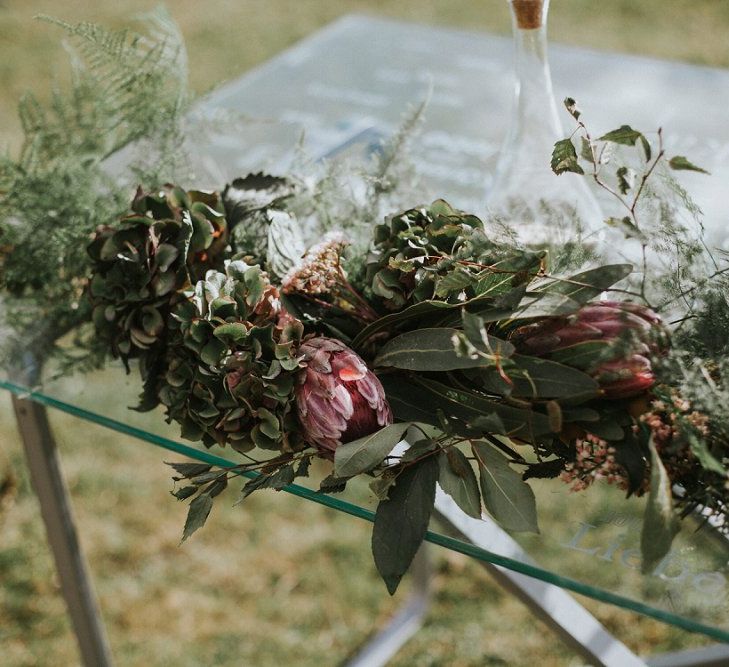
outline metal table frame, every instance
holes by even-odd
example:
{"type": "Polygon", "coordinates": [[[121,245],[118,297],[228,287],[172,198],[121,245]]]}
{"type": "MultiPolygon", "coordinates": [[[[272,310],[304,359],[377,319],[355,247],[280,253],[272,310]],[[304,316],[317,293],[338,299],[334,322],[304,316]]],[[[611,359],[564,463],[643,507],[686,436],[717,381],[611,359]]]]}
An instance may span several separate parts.
{"type": "MultiPolygon", "coordinates": [[[[38,497],[49,543],[60,579],[62,592],[78,643],[83,664],[87,667],[105,667],[112,664],[111,652],[84,556],[80,547],[70,498],[61,469],[59,454],[48,418],[46,407],[30,398],[13,395],[12,402],[34,490],[38,497]]],[[[567,645],[590,664],[608,667],[718,667],[729,664],[729,645],[718,645],[703,649],[661,655],[642,660],[612,635],[583,607],[563,589],[490,563],[481,562],[498,584],[521,601],[567,645]]],[[[412,570],[414,589],[409,598],[384,629],[371,638],[355,657],[346,662],[347,667],[378,667],[386,664],[420,628],[428,610],[430,573],[428,548],[425,544],[416,557],[412,570]]],[[[528,560],[521,548],[511,537],[492,522],[475,520],[462,513],[451,498],[439,490],[436,498],[435,515],[450,532],[475,545],[523,560],[528,560]]]]}

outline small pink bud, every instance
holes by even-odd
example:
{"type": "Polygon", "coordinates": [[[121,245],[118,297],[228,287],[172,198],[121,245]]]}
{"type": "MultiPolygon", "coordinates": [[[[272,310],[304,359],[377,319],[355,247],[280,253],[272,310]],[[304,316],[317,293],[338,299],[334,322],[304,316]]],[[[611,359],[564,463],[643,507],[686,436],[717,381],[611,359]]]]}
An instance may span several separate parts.
{"type": "Polygon", "coordinates": [[[626,359],[620,359],[604,363],[595,371],[594,376],[600,385],[605,397],[611,399],[619,399],[632,397],[642,393],[647,390],[654,384],[655,380],[649,359],[639,354],[634,354],[626,359]]]}
{"type": "Polygon", "coordinates": [[[296,389],[296,399],[299,419],[307,441],[332,452],[340,445],[367,435],[392,422],[392,414],[381,383],[358,355],[338,340],[322,337],[306,340],[299,349],[305,368],[300,372],[296,389]]]}

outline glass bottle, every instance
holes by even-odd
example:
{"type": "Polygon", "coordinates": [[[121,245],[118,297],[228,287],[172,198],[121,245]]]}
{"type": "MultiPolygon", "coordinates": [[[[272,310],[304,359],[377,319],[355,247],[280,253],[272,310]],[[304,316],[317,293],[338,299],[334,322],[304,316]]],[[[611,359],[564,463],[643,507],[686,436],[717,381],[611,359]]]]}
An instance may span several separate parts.
{"type": "Polygon", "coordinates": [[[554,96],[547,54],[547,19],[549,0],[508,0],[512,16],[515,51],[516,84],[511,124],[500,153],[493,183],[487,197],[488,213],[502,220],[513,230],[521,241],[533,244],[559,243],[575,237],[578,229],[582,230],[585,240],[595,240],[597,232],[603,226],[600,208],[583,177],[573,174],[554,175],[550,163],[554,142],[569,135],[563,129],[554,96]]]}

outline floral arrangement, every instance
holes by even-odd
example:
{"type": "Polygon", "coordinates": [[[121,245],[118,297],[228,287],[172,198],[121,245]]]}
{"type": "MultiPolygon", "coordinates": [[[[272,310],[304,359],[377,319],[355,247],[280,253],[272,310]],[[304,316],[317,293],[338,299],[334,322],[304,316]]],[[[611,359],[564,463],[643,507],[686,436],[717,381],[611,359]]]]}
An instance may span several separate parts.
{"type": "MultiPolygon", "coordinates": [[[[670,170],[701,170],[682,156],[667,158],[659,130],[657,146],[627,125],[593,140],[573,100],[565,103],[580,136],[579,155],[572,136],[556,144],[551,162],[557,178],[566,171],[585,176],[614,197],[622,215],[605,221],[637,247],[638,264],[601,261],[590,242],[579,237],[559,247],[522,245],[505,233],[499,222],[459,211],[443,200],[380,214],[393,190],[393,149],[403,147],[402,134],[384,152],[360,204],[321,196],[333,182],[331,173],[312,186],[296,175],[248,174],[217,192],[180,189],[147,170],[126,214],[119,211],[121,192],[102,177],[106,145],[65,180],[82,193],[105,184],[108,205],[89,218],[87,201],[63,221],[75,234],[58,235],[58,246],[74,264],[44,264],[45,274],[29,273],[43,251],[17,222],[39,210],[28,205],[39,186],[70,161],[78,147],[35,142],[47,155],[26,152],[19,163],[3,163],[3,206],[10,222],[3,222],[2,284],[8,306],[24,304],[46,284],[54,286],[33,312],[52,313],[61,325],[41,341],[50,349],[68,330],[80,331],[76,345],[97,363],[109,355],[140,371],[143,390],[137,410],[161,408],[186,439],[233,448],[242,458],[236,469],[218,469],[204,464],[174,463],[175,497],[191,502],[183,540],[205,523],[215,499],[240,473],[258,473],[242,486],[242,499],[260,489],[281,489],[309,472],[314,457],[328,461],[330,472],[320,483],[321,493],[341,493],[356,476],[366,476],[378,501],[372,544],[375,564],[393,594],[425,535],[439,484],[467,515],[480,519],[484,510],[507,530],[538,532],[537,509],[529,478],[556,478],[582,492],[599,479],[648,498],[643,538],[644,568],[649,569],[668,552],[678,518],[700,511],[723,522],[729,500],[729,393],[725,357],[729,319],[725,258],[714,254],[677,219],[676,205],[693,212],[687,195],[669,176],[670,170]]],[[[170,136],[170,126],[113,124],[133,128],[121,143],[170,136]]],[[[69,29],[97,46],[105,44],[89,26],[69,29]]],[[[181,103],[168,111],[177,120],[181,103]]]]}

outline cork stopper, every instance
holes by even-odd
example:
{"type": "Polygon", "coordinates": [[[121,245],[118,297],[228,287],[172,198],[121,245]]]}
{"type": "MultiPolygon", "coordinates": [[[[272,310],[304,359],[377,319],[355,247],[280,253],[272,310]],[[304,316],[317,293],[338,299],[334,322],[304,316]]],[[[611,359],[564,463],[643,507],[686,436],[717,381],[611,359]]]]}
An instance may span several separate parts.
{"type": "Polygon", "coordinates": [[[511,0],[516,21],[519,29],[537,29],[542,26],[543,20],[545,0],[511,0]]]}

